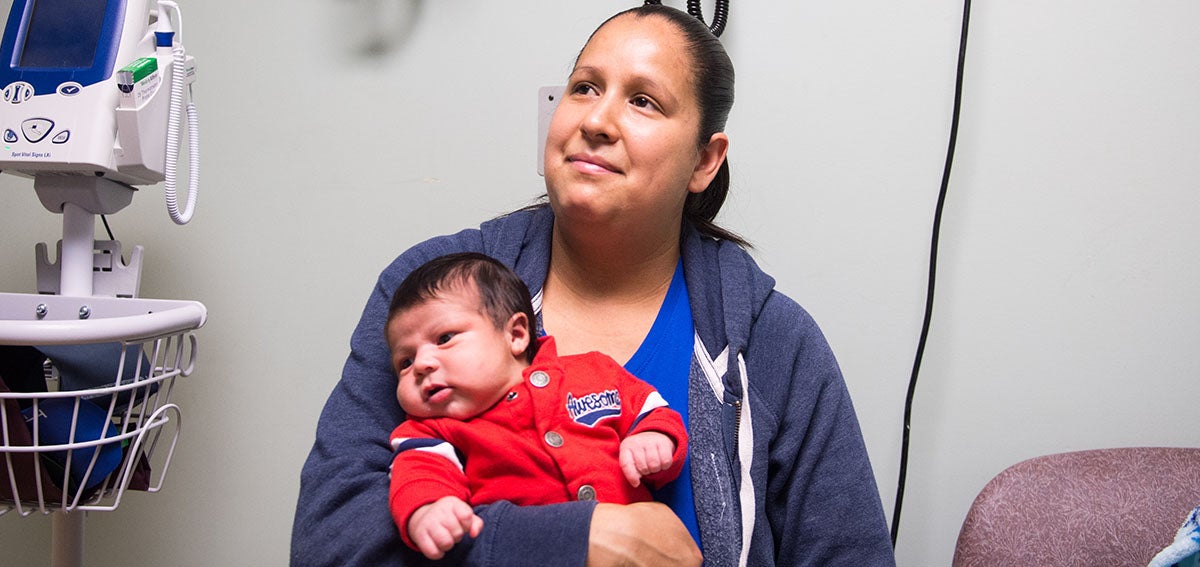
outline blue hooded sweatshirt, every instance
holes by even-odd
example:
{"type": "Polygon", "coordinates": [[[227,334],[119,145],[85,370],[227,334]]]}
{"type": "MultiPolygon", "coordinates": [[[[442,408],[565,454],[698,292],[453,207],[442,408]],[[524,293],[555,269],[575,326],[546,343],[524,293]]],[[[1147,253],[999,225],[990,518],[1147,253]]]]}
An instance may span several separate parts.
{"type": "MultiPolygon", "coordinates": [[[[682,237],[682,258],[696,335],[688,382],[691,477],[706,565],[891,566],[894,559],[876,485],[849,395],[832,352],[814,320],[797,304],[774,289],[774,280],[760,270],[749,255],[737,245],[701,236],[693,227],[685,226],[682,237]]],[[[351,354],[320,418],[314,445],[303,469],[291,547],[291,565],[419,565],[431,563],[402,544],[387,507],[388,471],[393,455],[387,436],[404,416],[395,399],[395,378],[383,332],[390,295],[409,272],[430,259],[453,252],[482,251],[513,268],[536,296],[547,277],[553,216],[549,208],[519,211],[457,234],[431,239],[406,251],[383,271],[351,340],[351,354]]],[[[477,539],[464,541],[438,564],[505,565],[585,565],[592,501],[523,508],[502,502],[476,508],[486,527],[477,539]]]]}

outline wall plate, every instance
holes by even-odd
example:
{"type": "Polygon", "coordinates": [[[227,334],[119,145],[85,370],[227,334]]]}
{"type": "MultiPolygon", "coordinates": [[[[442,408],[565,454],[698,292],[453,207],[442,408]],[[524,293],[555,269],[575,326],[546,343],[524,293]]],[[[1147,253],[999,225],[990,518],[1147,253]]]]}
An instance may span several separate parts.
{"type": "Polygon", "coordinates": [[[545,86],[538,89],[538,128],[537,151],[537,162],[536,167],[538,174],[544,176],[544,161],[545,145],[551,118],[557,106],[559,99],[565,91],[565,86],[545,86]]]}

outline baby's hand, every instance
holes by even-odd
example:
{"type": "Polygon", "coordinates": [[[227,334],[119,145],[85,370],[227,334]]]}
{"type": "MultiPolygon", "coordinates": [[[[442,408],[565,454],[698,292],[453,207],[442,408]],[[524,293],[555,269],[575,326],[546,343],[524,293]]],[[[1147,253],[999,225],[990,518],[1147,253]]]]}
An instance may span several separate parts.
{"type": "Polygon", "coordinates": [[[619,462],[622,471],[631,485],[635,487],[640,485],[642,477],[670,468],[673,462],[672,456],[676,445],[669,436],[658,432],[648,431],[629,436],[620,443],[619,462]]]}
{"type": "Polygon", "coordinates": [[[418,508],[410,517],[408,524],[409,537],[422,553],[431,560],[439,559],[468,533],[473,537],[478,537],[483,524],[482,519],[475,515],[471,506],[457,497],[447,496],[418,508]]]}

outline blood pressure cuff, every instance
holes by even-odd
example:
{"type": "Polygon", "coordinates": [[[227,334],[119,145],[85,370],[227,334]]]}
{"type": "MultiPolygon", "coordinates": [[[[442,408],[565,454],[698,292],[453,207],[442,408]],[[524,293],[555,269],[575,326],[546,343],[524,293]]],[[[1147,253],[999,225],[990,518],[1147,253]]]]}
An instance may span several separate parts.
{"type": "MultiPolygon", "coordinates": [[[[35,348],[28,346],[20,346],[0,345],[0,377],[13,392],[43,392],[47,390],[43,365],[47,357],[35,348]]],[[[22,409],[28,406],[28,400],[22,400],[22,409]]]]}
{"type": "MultiPolygon", "coordinates": [[[[49,358],[59,373],[60,391],[74,391],[115,386],[118,372],[121,385],[133,383],[140,375],[144,380],[150,373],[150,365],[140,346],[135,344],[123,349],[121,344],[116,342],[75,345],[56,345],[35,347],[43,356],[49,358]]],[[[107,408],[112,400],[109,395],[87,398],[101,408],[107,408]]],[[[123,408],[129,403],[130,391],[118,394],[117,408],[123,408]]],[[[145,396],[148,392],[143,388],[133,389],[134,395],[145,396]]],[[[158,384],[150,385],[149,393],[157,392],[158,384]]]]}
{"type": "MultiPolygon", "coordinates": [[[[96,344],[39,346],[35,348],[51,360],[60,373],[60,391],[71,391],[113,386],[118,372],[121,371],[121,384],[133,382],[139,369],[139,354],[143,353],[140,347],[133,345],[122,353],[121,343],[94,343],[96,344]],[[125,363],[122,368],[122,357],[125,363]]],[[[148,361],[143,356],[140,368],[142,376],[148,373],[148,361]]]]}
{"type": "MultiPolygon", "coordinates": [[[[3,447],[24,447],[33,446],[32,434],[22,410],[33,404],[29,401],[0,396],[0,402],[3,406],[3,420],[0,439],[0,502],[16,500],[19,494],[25,502],[37,502],[38,479],[40,475],[43,501],[51,505],[55,502],[62,502],[63,467],[43,453],[5,451],[3,447]],[[41,459],[41,466],[37,466],[34,459],[41,459]]],[[[42,364],[46,358],[45,354],[32,347],[0,346],[0,394],[11,392],[45,392],[46,388],[42,364]],[[10,388],[7,381],[11,376],[14,387],[10,388]]],[[[144,453],[139,451],[136,457],[127,452],[117,470],[123,470],[129,457],[137,459],[127,487],[134,490],[148,490],[150,478],[150,464],[144,453]]],[[[87,501],[86,495],[81,501],[87,501]]]]}

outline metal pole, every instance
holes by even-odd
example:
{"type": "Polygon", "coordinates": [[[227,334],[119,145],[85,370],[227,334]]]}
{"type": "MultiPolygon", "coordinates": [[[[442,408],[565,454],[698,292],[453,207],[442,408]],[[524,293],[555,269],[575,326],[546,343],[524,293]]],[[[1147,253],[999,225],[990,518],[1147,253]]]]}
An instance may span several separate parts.
{"type": "Polygon", "coordinates": [[[55,512],[52,516],[51,567],[83,567],[84,522],[85,513],[81,511],[73,512],[55,512]]]}
{"type": "Polygon", "coordinates": [[[93,268],[95,215],[74,203],[68,202],[63,205],[63,237],[60,264],[60,294],[64,296],[88,297],[93,295],[93,268]]]}

